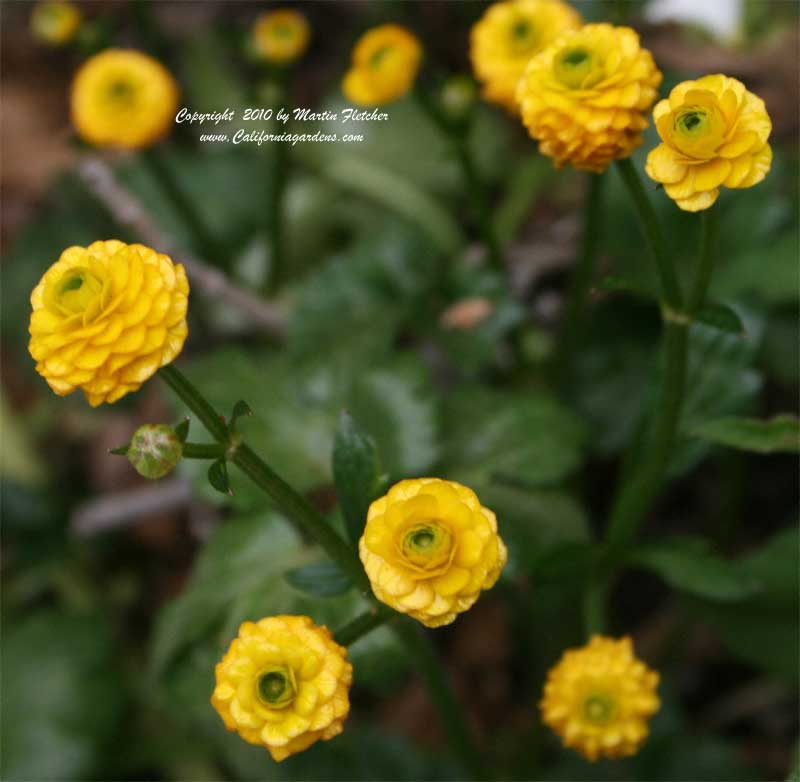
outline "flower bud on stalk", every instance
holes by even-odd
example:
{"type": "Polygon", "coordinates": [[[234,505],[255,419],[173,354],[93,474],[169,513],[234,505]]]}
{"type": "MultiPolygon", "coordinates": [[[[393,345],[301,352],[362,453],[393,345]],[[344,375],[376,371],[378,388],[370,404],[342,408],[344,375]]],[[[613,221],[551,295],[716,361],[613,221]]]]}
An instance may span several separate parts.
{"type": "Polygon", "coordinates": [[[178,435],[173,428],[165,424],[146,424],[137,429],[132,438],[126,454],[128,459],[139,474],[148,479],[156,479],[164,477],[172,471],[181,459],[183,450],[183,445],[178,435]]]}

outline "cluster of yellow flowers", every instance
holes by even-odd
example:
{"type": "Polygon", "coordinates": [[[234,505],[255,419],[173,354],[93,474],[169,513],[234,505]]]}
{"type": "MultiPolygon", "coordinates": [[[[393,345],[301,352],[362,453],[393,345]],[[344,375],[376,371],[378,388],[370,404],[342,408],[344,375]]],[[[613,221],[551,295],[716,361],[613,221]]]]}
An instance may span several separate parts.
{"type": "MultiPolygon", "coordinates": [[[[486,98],[518,114],[543,153],[562,165],[599,172],[639,147],[662,76],[633,29],[605,24],[581,25],[579,14],[560,0],[505,0],[490,7],[471,32],[471,59],[486,98]]],[[[57,395],[82,389],[91,405],[116,402],[180,354],[186,338],[189,285],[183,267],[148,247],[111,240],[66,249],[32,291],[29,348],[37,369],[57,395]]],[[[497,582],[508,558],[495,516],[467,486],[435,477],[400,481],[369,507],[358,555],[378,600],[432,628],[449,624],[497,582]]],[[[348,713],[352,669],[345,649],[307,616],[275,616],[244,623],[217,668],[212,703],[227,726],[249,742],[265,746],[277,761],[340,733],[348,713]]],[[[735,79],[714,74],[680,84],[653,111],[661,144],[648,154],[646,171],[683,210],[696,211],[712,206],[722,187],[747,188],[763,180],[771,166],[770,120],[763,102],[735,79]]],[[[631,640],[595,637],[583,648],[568,650],[549,674],[540,705],[543,721],[589,760],[634,754],[648,734],[648,721],[658,709],[658,674],[634,657],[631,640]]],[[[139,52],[111,48],[87,60],[74,79],[71,103],[73,123],[83,138],[96,145],[137,150],[165,134],[177,107],[178,85],[162,64],[139,52]]],[[[410,31],[391,23],[370,30],[357,41],[342,87],[348,99],[363,106],[396,100],[413,88],[423,49],[410,31]]],[[[311,32],[303,15],[281,9],[260,16],[253,29],[253,46],[266,61],[283,66],[299,58],[307,48],[311,32]]],[[[79,20],[57,2],[36,13],[32,24],[56,39],[68,37],[79,20]]]]}

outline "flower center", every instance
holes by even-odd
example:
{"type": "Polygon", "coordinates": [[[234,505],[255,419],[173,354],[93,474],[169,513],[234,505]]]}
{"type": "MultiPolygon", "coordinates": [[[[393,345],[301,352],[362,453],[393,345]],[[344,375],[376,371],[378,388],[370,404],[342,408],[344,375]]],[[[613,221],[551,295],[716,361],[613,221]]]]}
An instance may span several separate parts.
{"type": "Polygon", "coordinates": [[[555,74],[559,81],[571,89],[587,88],[592,86],[601,80],[603,74],[602,69],[591,52],[583,46],[578,46],[563,50],[557,57],[555,65],[555,74]]]}
{"type": "Polygon", "coordinates": [[[510,28],[510,45],[511,49],[514,54],[525,54],[531,51],[535,46],[537,41],[536,30],[529,20],[521,18],[513,22],[510,28]]]}
{"type": "Polygon", "coordinates": [[[257,686],[258,697],[268,708],[277,709],[283,708],[291,704],[296,694],[296,684],[292,670],[285,666],[274,666],[262,672],[258,679],[257,686]]]}
{"type": "Polygon", "coordinates": [[[288,24],[284,23],[276,23],[271,30],[274,37],[282,39],[292,39],[295,35],[295,28],[288,24]]]}
{"type": "Polygon", "coordinates": [[[112,102],[121,106],[133,103],[135,96],[135,89],[133,84],[129,81],[119,78],[110,82],[107,87],[106,92],[107,98],[112,102]]]}
{"type": "Polygon", "coordinates": [[[614,715],[616,711],[616,705],[614,700],[607,695],[600,693],[595,693],[586,698],[583,705],[583,712],[586,720],[593,724],[600,725],[608,723],[614,715]]]}
{"type": "Polygon", "coordinates": [[[369,58],[369,66],[374,69],[379,69],[391,52],[393,48],[390,46],[382,46],[375,51],[369,58]]]}
{"type": "Polygon", "coordinates": [[[450,530],[436,521],[427,521],[415,525],[406,530],[402,538],[401,546],[403,557],[411,564],[426,570],[435,569],[449,560],[452,547],[452,536],[450,530]]]}
{"type": "Polygon", "coordinates": [[[696,136],[708,131],[708,117],[705,111],[692,109],[680,114],[676,123],[680,131],[696,136]]]}
{"type": "Polygon", "coordinates": [[[103,287],[102,281],[85,267],[73,267],[64,273],[55,285],[52,296],[52,302],[64,315],[72,315],[85,312],[91,303],[101,294],[103,287]]]}

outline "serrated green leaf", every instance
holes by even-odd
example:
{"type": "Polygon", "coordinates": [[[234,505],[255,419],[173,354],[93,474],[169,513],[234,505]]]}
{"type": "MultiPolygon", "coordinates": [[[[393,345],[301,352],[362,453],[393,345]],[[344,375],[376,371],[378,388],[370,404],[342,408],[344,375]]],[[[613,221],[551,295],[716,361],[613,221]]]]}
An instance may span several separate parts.
{"type": "Polygon", "coordinates": [[[691,434],[705,440],[743,450],[761,453],[786,452],[800,452],[800,418],[791,414],[783,414],[766,420],[737,417],[727,417],[710,421],[697,425],[691,430],[691,434]]]}
{"type": "Polygon", "coordinates": [[[353,586],[349,577],[333,562],[325,560],[287,571],[285,578],[292,587],[313,597],[330,597],[343,594],[350,590],[353,586]]]}
{"type": "Polygon", "coordinates": [[[671,538],[636,548],[628,556],[629,563],[643,567],[656,573],[667,583],[679,590],[706,598],[722,601],[738,601],[757,593],[761,587],[756,579],[743,576],[735,562],[723,559],[712,552],[706,540],[689,536],[671,538]]]}
{"type": "Polygon", "coordinates": [[[737,313],[732,309],[724,305],[710,303],[700,309],[695,316],[696,320],[707,325],[740,337],[745,335],[745,329],[741,319],[737,313]]]}
{"type": "Polygon", "coordinates": [[[231,493],[226,461],[223,457],[213,462],[208,469],[207,476],[209,482],[214,489],[223,494],[230,495],[231,493]]]}
{"type": "Polygon", "coordinates": [[[474,386],[455,393],[445,400],[445,448],[444,459],[449,474],[469,485],[486,485],[499,482],[531,488],[555,484],[576,469],[581,459],[585,435],[584,427],[571,411],[551,396],[542,392],[517,393],[496,391],[474,386]]]}
{"type": "Polygon", "coordinates": [[[381,477],[382,473],[376,445],[372,437],[362,430],[347,411],[342,411],[334,439],[333,460],[333,471],[338,501],[342,511],[349,536],[354,543],[358,541],[364,529],[367,511],[371,502],[378,496],[382,485],[381,477]]]}

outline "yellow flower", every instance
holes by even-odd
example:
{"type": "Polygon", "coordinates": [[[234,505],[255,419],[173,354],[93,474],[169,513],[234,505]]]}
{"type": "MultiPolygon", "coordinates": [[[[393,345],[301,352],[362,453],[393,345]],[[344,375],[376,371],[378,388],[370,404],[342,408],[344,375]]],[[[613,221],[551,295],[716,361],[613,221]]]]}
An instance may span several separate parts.
{"type": "Polygon", "coordinates": [[[403,27],[393,24],[386,24],[367,31],[357,42],[352,52],[352,66],[345,76],[342,85],[343,92],[348,100],[360,106],[380,105],[399,99],[411,89],[416,78],[422,55],[422,49],[416,37],[403,27]]]}
{"type": "Polygon", "coordinates": [[[304,750],[317,741],[330,739],[341,733],[349,710],[349,690],[352,680],[352,665],[347,662],[347,650],[335,643],[326,627],[314,625],[310,617],[282,615],[244,623],[221,661],[215,667],[216,683],[211,702],[230,731],[236,731],[246,742],[264,746],[277,762],[304,750]]]}
{"type": "Polygon", "coordinates": [[[72,40],[80,27],[82,17],[80,11],[70,2],[44,2],[36,5],[31,16],[31,29],[34,36],[40,41],[49,45],[58,46],[65,44],[72,40]]]}
{"type": "Polygon", "coordinates": [[[66,249],[45,274],[32,292],[29,351],[37,363],[36,368],[56,394],[64,396],[81,387],[92,407],[116,401],[129,392],[136,390],[161,367],[169,363],[180,353],[188,332],[186,320],[189,286],[182,264],[174,265],[169,257],[139,244],[128,245],[118,240],[95,241],[86,248],[76,246],[66,249]]]}
{"type": "Polygon", "coordinates": [[[592,762],[601,757],[616,758],[635,754],[648,735],[648,720],[661,706],[656,692],[660,676],[634,656],[631,639],[626,636],[618,640],[594,635],[587,646],[566,651],[557,665],[549,671],[540,705],[543,721],[560,735],[565,746],[572,747],[592,762]]]}
{"type": "Polygon", "coordinates": [[[538,140],[541,153],[553,157],[558,168],[568,163],[579,169],[601,172],[614,160],[627,157],[642,141],[642,132],[648,125],[645,113],[653,104],[662,75],[655,65],[649,51],[640,48],[638,35],[631,28],[591,23],[576,31],[568,31],[531,60],[518,86],[517,96],[523,121],[532,137],[538,140]]]}
{"type": "Polygon", "coordinates": [[[171,126],[178,104],[178,87],[171,75],[160,63],[147,55],[134,50],[108,49],[87,60],[75,76],[71,91],[71,109],[72,121],[79,135],[90,144],[127,149],[137,149],[151,144],[167,132],[171,126]]]}
{"type": "Polygon", "coordinates": [[[305,16],[296,11],[288,9],[279,9],[261,14],[256,20],[253,30],[253,41],[256,54],[264,60],[278,64],[287,64],[301,57],[307,49],[310,37],[310,28],[305,16]]]}
{"type": "Polygon", "coordinates": [[[472,490],[455,482],[432,478],[402,480],[370,506],[364,533],[359,544],[360,556],[377,598],[398,611],[408,614],[430,628],[451,623],[458,614],[469,609],[479,597],[481,591],[493,587],[507,560],[506,547],[498,534],[495,514],[482,506],[472,490]]]}
{"type": "Polygon", "coordinates": [[[655,107],[653,116],[662,143],[648,154],[646,167],[647,175],[663,185],[667,194],[681,209],[694,212],[710,208],[718,198],[720,185],[730,188],[748,188],[762,181],[770,170],[773,152],[767,141],[771,131],[771,122],[763,100],[747,90],[739,80],[722,75],[709,75],[695,81],[686,81],[673,88],[668,99],[661,100],[655,107]]]}
{"type": "Polygon", "coordinates": [[[491,5],[471,31],[470,59],[477,79],[483,83],[483,94],[486,99],[504,106],[513,113],[519,112],[516,96],[517,85],[530,59],[566,30],[579,27],[581,23],[580,15],[568,5],[560,0],[507,0],[491,5]]]}

